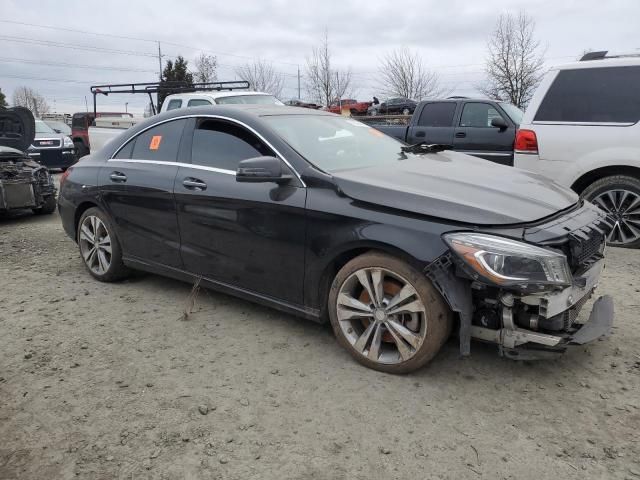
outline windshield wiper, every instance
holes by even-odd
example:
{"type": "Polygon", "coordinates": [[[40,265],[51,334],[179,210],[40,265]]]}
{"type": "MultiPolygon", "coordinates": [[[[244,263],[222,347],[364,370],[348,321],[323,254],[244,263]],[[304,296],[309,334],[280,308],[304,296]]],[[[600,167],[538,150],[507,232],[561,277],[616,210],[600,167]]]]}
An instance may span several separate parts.
{"type": "Polygon", "coordinates": [[[441,144],[428,144],[424,141],[415,144],[401,147],[401,151],[404,152],[417,154],[426,153],[435,153],[453,149],[453,145],[441,144]]]}

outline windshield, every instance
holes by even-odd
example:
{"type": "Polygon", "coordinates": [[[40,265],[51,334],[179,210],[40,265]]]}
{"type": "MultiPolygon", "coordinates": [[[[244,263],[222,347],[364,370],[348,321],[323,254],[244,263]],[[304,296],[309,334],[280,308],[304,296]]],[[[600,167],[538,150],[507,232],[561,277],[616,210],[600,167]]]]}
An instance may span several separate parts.
{"type": "Polygon", "coordinates": [[[505,103],[500,103],[500,105],[507,114],[515,124],[519,125],[521,123],[524,112],[517,107],[511,104],[505,103]]]}
{"type": "Polygon", "coordinates": [[[272,95],[240,95],[236,96],[219,97],[215,100],[217,104],[258,104],[281,105],[285,105],[272,95]]]}
{"type": "Polygon", "coordinates": [[[69,126],[62,122],[52,121],[47,121],[43,123],[45,123],[50,127],[60,133],[67,135],[71,135],[71,129],[69,126]]]}
{"type": "Polygon", "coordinates": [[[408,156],[401,152],[402,143],[365,124],[352,119],[335,116],[313,115],[283,115],[262,117],[288,144],[310,162],[325,171],[329,172],[393,163],[408,156]]]}
{"type": "Polygon", "coordinates": [[[56,132],[49,126],[44,122],[40,120],[36,120],[35,123],[35,132],[36,134],[40,133],[45,134],[55,134],[56,132]]]}

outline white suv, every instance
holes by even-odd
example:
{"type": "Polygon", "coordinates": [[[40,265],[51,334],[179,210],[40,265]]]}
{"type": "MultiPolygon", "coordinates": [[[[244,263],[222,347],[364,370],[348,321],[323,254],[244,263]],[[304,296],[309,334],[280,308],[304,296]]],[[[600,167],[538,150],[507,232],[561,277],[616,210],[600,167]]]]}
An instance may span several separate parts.
{"type": "Polygon", "coordinates": [[[545,76],[527,109],[516,135],[514,166],[542,174],[572,189],[611,214],[617,222],[609,237],[609,244],[636,248],[640,246],[640,54],[611,56],[604,52],[588,53],[580,62],[552,68],[545,76]]]}

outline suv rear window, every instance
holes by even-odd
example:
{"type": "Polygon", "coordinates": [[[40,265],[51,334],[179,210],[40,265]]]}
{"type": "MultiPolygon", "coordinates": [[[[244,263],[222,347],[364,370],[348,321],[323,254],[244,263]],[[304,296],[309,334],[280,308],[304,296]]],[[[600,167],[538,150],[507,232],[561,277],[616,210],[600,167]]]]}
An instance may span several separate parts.
{"type": "Polygon", "coordinates": [[[534,121],[543,121],[586,123],[636,123],[640,118],[640,67],[636,66],[628,67],[613,67],[591,68],[560,71],[548,91],[535,116],[534,121]]]}
{"type": "Polygon", "coordinates": [[[440,103],[429,103],[424,106],[419,119],[418,124],[419,126],[432,127],[452,127],[453,118],[457,104],[454,102],[442,102],[440,103]]]}

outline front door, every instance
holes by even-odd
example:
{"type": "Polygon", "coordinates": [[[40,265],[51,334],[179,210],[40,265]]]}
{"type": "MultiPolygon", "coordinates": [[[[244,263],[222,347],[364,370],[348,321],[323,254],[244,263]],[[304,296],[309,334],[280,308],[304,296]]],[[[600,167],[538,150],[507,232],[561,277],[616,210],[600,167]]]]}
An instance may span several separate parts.
{"type": "Polygon", "coordinates": [[[412,144],[423,142],[430,144],[436,144],[453,145],[453,121],[457,106],[456,102],[433,102],[424,104],[421,111],[413,114],[419,116],[416,125],[409,128],[407,138],[407,143],[412,144]]]}
{"type": "Polygon", "coordinates": [[[459,123],[455,130],[454,139],[454,149],[458,151],[506,165],[513,165],[513,145],[515,137],[515,127],[510,120],[503,115],[491,104],[482,102],[468,102],[464,104],[459,123]],[[492,118],[501,117],[509,127],[502,129],[498,128],[491,125],[492,118]]]}
{"type": "Polygon", "coordinates": [[[182,244],[181,252],[186,270],[210,279],[260,294],[302,305],[304,265],[306,189],[294,180],[291,184],[281,185],[274,183],[236,183],[235,172],[241,160],[265,155],[277,156],[266,144],[244,127],[230,121],[207,118],[198,118],[194,127],[191,151],[191,166],[179,166],[174,187],[182,244]]]}
{"type": "Polygon", "coordinates": [[[111,159],[100,170],[99,177],[102,199],[108,212],[115,223],[118,237],[122,245],[125,257],[153,264],[165,265],[176,268],[182,268],[182,261],[179,252],[180,243],[173,189],[174,180],[178,169],[177,164],[180,144],[186,120],[182,119],[160,124],[142,133],[131,140],[111,159]]]}

